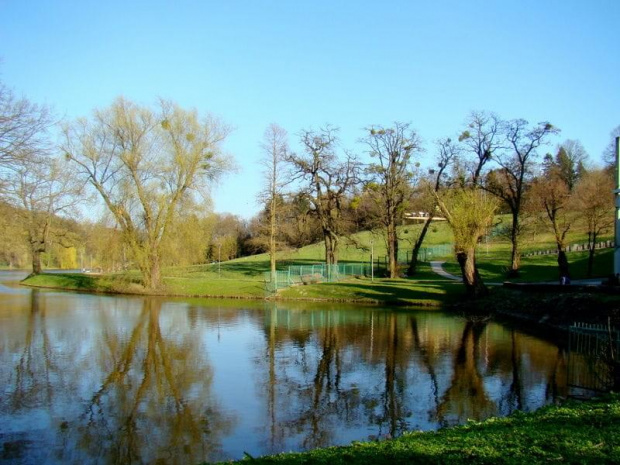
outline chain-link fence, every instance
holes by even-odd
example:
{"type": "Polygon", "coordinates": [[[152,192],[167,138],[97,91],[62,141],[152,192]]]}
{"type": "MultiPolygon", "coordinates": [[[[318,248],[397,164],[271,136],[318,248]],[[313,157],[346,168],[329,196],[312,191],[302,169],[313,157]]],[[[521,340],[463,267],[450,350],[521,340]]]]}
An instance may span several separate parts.
{"type": "MultiPolygon", "coordinates": [[[[418,256],[418,260],[422,262],[428,262],[439,259],[450,257],[454,255],[454,249],[452,244],[443,244],[435,246],[424,247],[419,250],[418,256]]],[[[388,266],[388,256],[380,256],[375,258],[375,271],[379,276],[387,270],[388,266]]],[[[408,264],[410,263],[413,251],[412,249],[400,249],[398,252],[398,258],[397,262],[400,264],[408,264]]]]}
{"type": "MultiPolygon", "coordinates": [[[[264,273],[265,290],[267,294],[272,294],[281,289],[300,284],[311,284],[321,282],[334,282],[354,276],[381,276],[387,268],[387,257],[375,257],[372,269],[370,263],[342,263],[330,266],[322,263],[306,265],[291,265],[285,270],[279,270],[274,273],[268,272],[264,273]]],[[[446,257],[453,253],[453,247],[450,243],[436,246],[422,248],[419,252],[419,260],[424,262],[446,257]]],[[[410,263],[412,250],[399,250],[398,261],[402,264],[410,263]]]]}
{"type": "Polygon", "coordinates": [[[329,266],[325,264],[299,265],[290,265],[287,270],[279,270],[274,273],[270,272],[264,272],[265,288],[267,293],[274,293],[278,290],[297,284],[311,284],[321,282],[334,282],[354,276],[370,276],[371,273],[370,264],[354,263],[345,263],[329,266]]]}

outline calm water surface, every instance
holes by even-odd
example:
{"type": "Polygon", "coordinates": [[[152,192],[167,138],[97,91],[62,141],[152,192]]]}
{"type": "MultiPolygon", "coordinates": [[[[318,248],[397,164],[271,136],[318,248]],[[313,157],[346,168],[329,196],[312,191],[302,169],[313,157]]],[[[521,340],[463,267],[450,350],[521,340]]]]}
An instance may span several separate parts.
{"type": "MultiPolygon", "coordinates": [[[[0,287],[0,460],[9,463],[191,463],[241,458],[245,451],[253,456],[396,436],[407,430],[426,430],[520,410],[533,410],[567,394],[565,353],[555,345],[495,323],[475,325],[443,313],[422,311],[405,312],[373,307],[256,303],[103,296],[24,289],[4,282],[0,287]]],[[[0,281],[16,279],[18,275],[0,271],[0,281]]]]}

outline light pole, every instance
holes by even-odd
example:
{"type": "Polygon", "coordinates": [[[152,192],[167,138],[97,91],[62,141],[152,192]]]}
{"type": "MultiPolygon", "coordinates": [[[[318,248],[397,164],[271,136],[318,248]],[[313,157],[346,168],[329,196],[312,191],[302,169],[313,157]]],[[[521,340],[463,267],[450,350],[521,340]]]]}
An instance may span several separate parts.
{"type": "Polygon", "coordinates": [[[221,278],[221,241],[218,245],[218,278],[221,278]]]}

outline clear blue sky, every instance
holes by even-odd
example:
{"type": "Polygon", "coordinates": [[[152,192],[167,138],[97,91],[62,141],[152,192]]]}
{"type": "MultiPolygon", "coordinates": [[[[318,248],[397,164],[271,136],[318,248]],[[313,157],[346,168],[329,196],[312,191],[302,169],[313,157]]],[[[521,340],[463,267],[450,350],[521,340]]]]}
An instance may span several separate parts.
{"type": "Polygon", "coordinates": [[[240,165],[239,173],[225,177],[214,191],[215,211],[233,213],[248,218],[257,212],[256,194],[262,185],[259,144],[266,127],[273,121],[289,131],[292,148],[298,147],[296,135],[301,129],[330,123],[341,128],[342,146],[363,155],[363,148],[356,143],[364,127],[373,124],[388,125],[395,121],[411,122],[425,142],[430,158],[435,138],[457,134],[471,110],[494,111],[504,118],[525,118],[531,122],[550,121],[563,131],[548,150],[565,139],[579,139],[596,162],[610,140],[610,131],[620,124],[620,0],[361,1],[284,1],[254,0],[188,1],[0,0],[0,80],[35,102],[48,104],[67,119],[89,115],[94,108],[106,107],[119,95],[148,105],[160,96],[219,116],[236,128],[225,145],[240,165]]]}

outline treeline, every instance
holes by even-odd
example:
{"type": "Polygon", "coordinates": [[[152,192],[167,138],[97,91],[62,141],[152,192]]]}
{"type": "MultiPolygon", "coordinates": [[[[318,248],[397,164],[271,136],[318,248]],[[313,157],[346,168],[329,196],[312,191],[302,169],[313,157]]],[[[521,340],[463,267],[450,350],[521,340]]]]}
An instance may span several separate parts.
{"type": "Polygon", "coordinates": [[[454,232],[456,256],[471,297],[487,292],[476,268],[475,247],[492,225],[497,212],[509,213],[512,221],[506,232],[512,246],[511,276],[519,272],[522,237],[530,222],[544,220],[556,237],[561,275],[569,275],[568,263],[562,251],[576,215],[587,219],[587,232],[593,241],[611,227],[613,136],[620,133],[620,126],[612,132],[607,168],[590,167],[587,154],[578,141],[567,140],[550,153],[547,149],[560,131],[549,122],[531,124],[522,119],[506,120],[486,111],[472,112],[461,129],[426,148],[411,124],[398,122],[387,126],[375,125],[364,128],[355,151],[341,146],[336,126],[303,129],[296,133],[293,150],[286,130],[274,123],[267,128],[262,141],[263,189],[259,197],[264,209],[248,222],[232,215],[211,213],[208,191],[214,180],[231,169],[234,160],[222,149],[231,129],[213,115],[203,115],[162,99],[150,107],[119,98],[107,108],[95,110],[91,117],[58,123],[49,109],[16,97],[10,89],[0,85],[0,207],[3,211],[0,259],[9,266],[22,266],[27,255],[36,274],[45,266],[74,266],[112,270],[138,268],[148,289],[161,286],[163,266],[184,265],[223,260],[260,252],[268,252],[275,272],[277,251],[323,241],[327,263],[336,264],[341,239],[363,229],[382,233],[387,247],[389,277],[397,277],[402,271],[398,266],[399,228],[407,212],[421,212],[425,218],[407,274],[416,275],[417,255],[433,217],[442,215],[454,232]],[[78,222],[77,211],[104,206],[97,223],[78,222]],[[60,134],[57,141],[50,136],[54,131],[60,134]]]}

